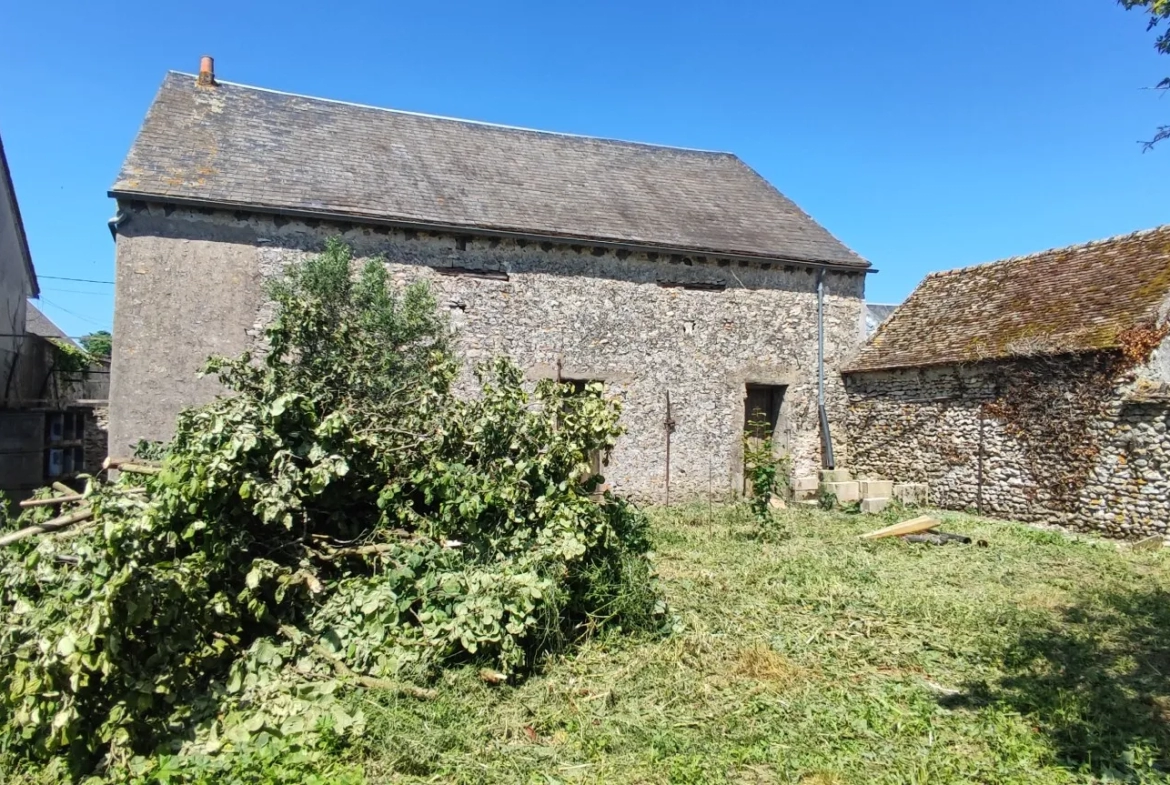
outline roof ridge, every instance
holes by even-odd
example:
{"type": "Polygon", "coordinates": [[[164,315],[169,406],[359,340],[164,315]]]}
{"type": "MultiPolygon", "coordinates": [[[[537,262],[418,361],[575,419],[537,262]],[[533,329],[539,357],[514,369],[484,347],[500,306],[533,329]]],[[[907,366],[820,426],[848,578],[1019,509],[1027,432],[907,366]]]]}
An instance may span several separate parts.
{"type": "Polygon", "coordinates": [[[1158,226],[1132,232],[1070,245],[1052,248],[1028,254],[1014,256],[982,263],[928,273],[924,280],[946,277],[995,266],[1029,261],[1056,253],[1078,252],[1091,249],[1097,246],[1109,245],[1147,235],[1151,235],[1163,231],[1170,230],[1170,224],[1163,224],[1158,226]]]}
{"type": "MultiPolygon", "coordinates": [[[[632,146],[716,156],[739,157],[733,152],[638,141],[526,127],[408,110],[398,109],[280,90],[217,79],[216,84],[310,100],[402,115],[507,130],[632,146]]],[[[197,79],[197,75],[171,69],[168,73],[197,79]]]]}

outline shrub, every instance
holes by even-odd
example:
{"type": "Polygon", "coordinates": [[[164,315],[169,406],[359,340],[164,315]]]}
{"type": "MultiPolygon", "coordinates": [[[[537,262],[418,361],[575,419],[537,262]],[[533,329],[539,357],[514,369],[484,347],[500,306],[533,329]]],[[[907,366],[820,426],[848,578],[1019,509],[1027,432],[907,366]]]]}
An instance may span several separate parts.
{"type": "Polygon", "coordinates": [[[457,366],[448,332],[425,285],[392,290],[381,262],[370,262],[354,277],[349,249],[333,242],[324,254],[294,269],[272,291],[278,313],[267,330],[267,354],[209,361],[208,367],[233,394],[182,414],[170,445],[142,445],[162,460],[158,474],[123,476],[115,484],[91,484],[88,500],[98,521],[79,533],[28,539],[0,552],[0,753],[13,761],[53,761],[79,775],[100,764],[119,777],[137,756],[165,752],[240,754],[266,738],[320,739],[323,726],[340,739],[359,731],[364,721],[333,698],[340,685],[396,689],[425,698],[425,690],[408,686],[452,662],[478,661],[511,675],[531,666],[541,654],[605,625],[646,627],[662,615],[648,560],[647,521],[621,498],[596,492],[603,480],[589,472],[589,454],[610,449],[619,435],[618,408],[594,388],[579,396],[547,380],[530,392],[516,366],[501,359],[479,368],[481,394],[465,401],[450,392],[457,366]]]}
{"type": "Polygon", "coordinates": [[[749,504],[758,522],[768,524],[772,519],[770,504],[774,496],[783,499],[790,496],[789,476],[791,468],[789,456],[776,456],[776,450],[769,423],[765,420],[753,420],[744,436],[743,443],[745,470],[751,490],[749,504]]]}

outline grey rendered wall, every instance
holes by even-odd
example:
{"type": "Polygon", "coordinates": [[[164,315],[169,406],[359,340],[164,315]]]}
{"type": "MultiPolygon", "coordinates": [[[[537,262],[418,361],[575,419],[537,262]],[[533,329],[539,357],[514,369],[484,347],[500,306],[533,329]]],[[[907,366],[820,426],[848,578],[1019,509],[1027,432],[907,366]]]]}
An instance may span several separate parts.
{"type": "MultiPolygon", "coordinates": [[[[285,265],[320,250],[326,237],[341,234],[360,256],[382,255],[398,285],[421,277],[430,281],[457,328],[468,365],[501,353],[512,357],[534,377],[555,375],[559,361],[562,377],[605,381],[608,392],[621,401],[627,431],[604,474],[615,489],[655,501],[664,493],[666,393],[670,391],[673,417],[671,484],[673,498],[705,494],[709,487],[720,496],[740,486],[744,386],[747,382],[788,385],[782,416],[798,472],[812,472],[820,462],[816,415],[816,319],[815,274],[810,268],[766,266],[715,259],[655,257],[597,248],[319,224],[243,215],[125,204],[131,216],[117,242],[116,341],[111,392],[111,451],[140,438],[167,438],[178,408],[206,400],[217,392],[211,380],[193,381],[194,372],[209,353],[234,354],[252,345],[268,317],[261,280],[280,273],[285,265]],[[435,272],[450,267],[507,272],[507,281],[435,272]],[[660,279],[674,283],[725,281],[725,292],[660,287],[660,279]]],[[[843,463],[845,399],[837,369],[861,341],[863,274],[828,274],[826,337],[829,409],[843,463]]]]}

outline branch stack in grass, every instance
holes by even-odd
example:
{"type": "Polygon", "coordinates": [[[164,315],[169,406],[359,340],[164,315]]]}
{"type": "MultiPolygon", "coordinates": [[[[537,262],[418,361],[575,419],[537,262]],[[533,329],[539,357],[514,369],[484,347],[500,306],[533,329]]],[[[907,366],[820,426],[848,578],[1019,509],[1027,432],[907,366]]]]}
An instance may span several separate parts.
{"type": "Polygon", "coordinates": [[[207,367],[232,394],[180,414],[173,441],[143,457],[107,459],[113,481],[90,480],[84,493],[59,489],[25,508],[0,549],[0,653],[0,717],[0,771],[15,765],[55,766],[81,780],[103,761],[120,764],[153,750],[245,744],[264,732],[283,739],[334,736],[361,724],[334,696],[352,689],[390,689],[419,698],[431,694],[424,684],[452,662],[472,662],[506,677],[537,665],[543,655],[608,625],[630,630],[660,625],[665,613],[652,577],[645,517],[629,503],[599,489],[605,479],[591,471],[591,456],[611,450],[619,434],[619,409],[595,390],[579,395],[549,379],[528,389],[522,371],[506,359],[480,366],[481,394],[458,399],[450,389],[459,367],[433,297],[423,285],[396,290],[377,261],[353,276],[348,250],[334,243],[326,254],[297,268],[270,292],[277,306],[263,358],[212,359],[207,367]]]}

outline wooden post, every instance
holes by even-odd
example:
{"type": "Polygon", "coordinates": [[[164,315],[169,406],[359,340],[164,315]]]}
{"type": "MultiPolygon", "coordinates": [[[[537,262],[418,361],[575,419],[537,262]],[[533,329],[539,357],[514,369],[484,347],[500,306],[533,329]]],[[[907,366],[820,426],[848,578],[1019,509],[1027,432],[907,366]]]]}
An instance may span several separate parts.
{"type": "Polygon", "coordinates": [[[666,395],[665,439],[666,443],[665,490],[665,505],[670,506],[670,484],[671,462],[671,437],[675,424],[672,415],[672,410],[670,393],[667,389],[666,395]]]}

